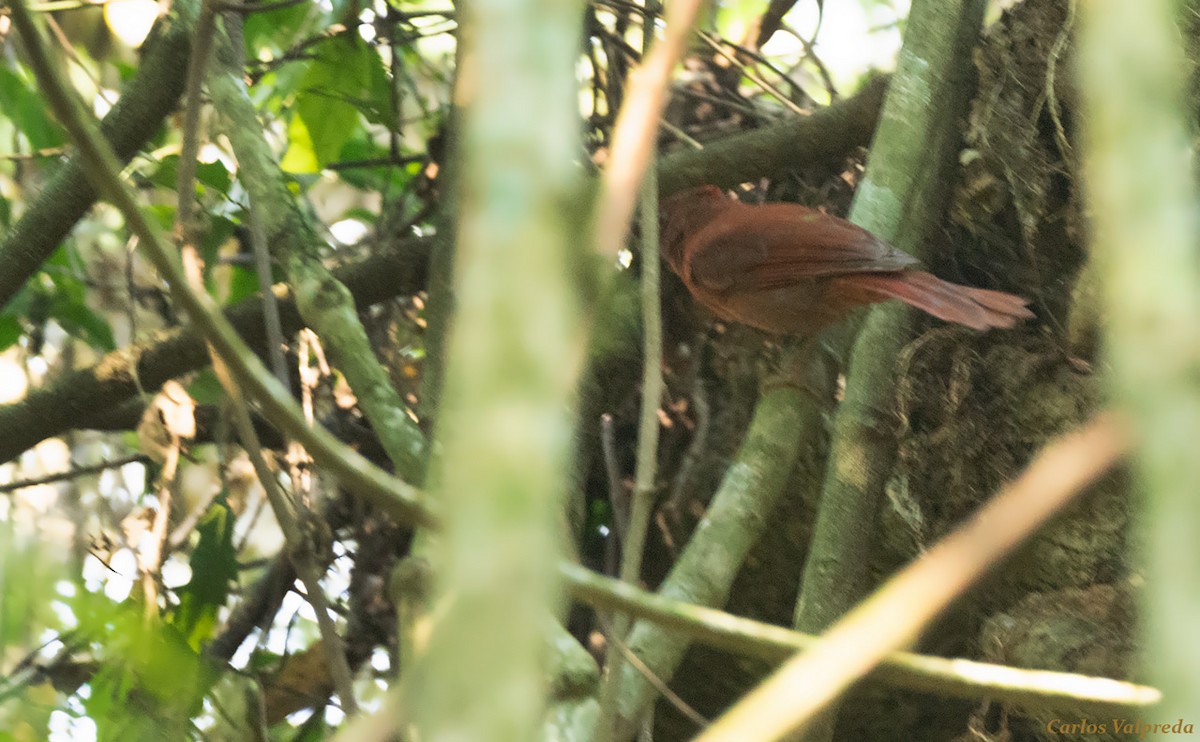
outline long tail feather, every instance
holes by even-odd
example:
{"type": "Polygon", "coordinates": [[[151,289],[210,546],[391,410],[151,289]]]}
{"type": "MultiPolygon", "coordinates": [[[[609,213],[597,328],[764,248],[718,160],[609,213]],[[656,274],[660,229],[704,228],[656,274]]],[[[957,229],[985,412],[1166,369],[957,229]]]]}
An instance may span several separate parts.
{"type": "Polygon", "coordinates": [[[1013,294],[964,286],[945,281],[927,272],[915,271],[899,271],[894,273],[862,274],[843,277],[841,281],[853,284],[854,288],[878,300],[897,299],[945,321],[960,324],[977,330],[1014,327],[1019,321],[1035,317],[1027,307],[1028,300],[1013,294]]]}

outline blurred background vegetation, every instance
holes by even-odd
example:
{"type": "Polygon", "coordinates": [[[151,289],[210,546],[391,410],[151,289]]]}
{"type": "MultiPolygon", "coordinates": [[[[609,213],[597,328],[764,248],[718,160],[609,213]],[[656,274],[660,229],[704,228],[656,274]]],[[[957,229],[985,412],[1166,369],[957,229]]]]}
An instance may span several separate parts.
{"type": "MultiPolygon", "coordinates": [[[[0,21],[0,455],[0,740],[325,739],[346,723],[316,612],[296,572],[207,352],[117,210],[94,197],[5,13],[0,21]]],[[[921,318],[889,368],[897,381],[887,421],[897,441],[868,561],[872,584],[922,552],[1018,472],[1049,438],[1071,429],[1107,403],[1098,347],[1106,320],[1103,281],[1091,266],[1077,129],[1081,115],[1074,0],[989,2],[955,129],[962,142],[926,245],[928,262],[940,276],[1030,296],[1039,320],[1015,332],[979,336],[921,318]]],[[[459,109],[454,108],[459,8],[447,1],[284,0],[224,9],[262,138],[317,245],[316,258],[347,286],[402,423],[427,437],[439,432],[460,179],[459,109]]],[[[909,15],[909,0],[718,0],[707,5],[675,77],[657,141],[663,193],[700,183],[741,184],[744,198],[798,201],[845,216],[863,173],[887,75],[894,69],[909,15]]],[[[1117,471],[938,623],[918,650],[1027,667],[1142,681],[1135,606],[1143,577],[1136,557],[1129,471],[1117,471]]],[[[270,209],[239,166],[216,93],[205,94],[188,230],[203,261],[203,286],[316,421],[364,456],[414,485],[425,485],[426,449],[407,472],[370,404],[378,387],[358,382],[288,295],[260,302],[262,284],[297,284],[279,231],[264,230],[254,209],[270,209]],[[279,344],[263,315],[277,304],[279,344]],[[273,265],[255,250],[269,242],[273,265]]],[[[781,368],[779,342],[701,314],[672,275],[663,279],[664,382],[653,524],[640,581],[651,590],[662,585],[736,462],[755,462],[754,415],[781,368]]],[[[146,213],[167,230],[177,222],[184,116],[180,108],[197,5],[131,0],[97,3],[32,2],[55,62],[106,128],[146,213]]],[[[404,596],[424,579],[409,557],[431,555],[413,529],[352,497],[257,414],[253,420],[277,479],[304,503],[305,543],[338,627],[358,706],[375,711],[398,683],[415,629],[404,596]]],[[[637,232],[615,266],[594,267],[566,243],[571,286],[591,323],[580,371],[558,537],[571,559],[612,576],[634,471],[642,358],[635,277],[639,274],[637,232]]],[[[791,453],[761,464],[777,493],[714,599],[733,613],[790,627],[829,447],[834,398],[811,414],[791,453]]],[[[865,682],[847,699],[833,736],[845,740],[1057,739],[1042,712],[865,682]]],[[[605,166],[629,71],[642,59],[643,6],[620,0],[586,3],[573,64],[578,126],[573,168],[589,177],[605,166]]],[[[771,669],[767,660],[681,645],[681,660],[651,669],[674,689],[654,720],[656,739],[687,739],[771,669]]],[[[548,683],[557,695],[593,699],[606,626],[591,608],[575,603],[562,617],[583,670],[548,683]]],[[[1191,2],[1177,20],[1189,59],[1178,63],[1195,111],[1195,10],[1191,2]]],[[[591,738],[590,715],[549,729],[545,738],[591,738]]],[[[564,207],[582,233],[585,197],[564,207]]],[[[520,111],[535,132],[543,111],[520,111]]],[[[835,386],[847,359],[830,358],[835,386]]],[[[472,460],[434,461],[448,472],[472,460]]]]}

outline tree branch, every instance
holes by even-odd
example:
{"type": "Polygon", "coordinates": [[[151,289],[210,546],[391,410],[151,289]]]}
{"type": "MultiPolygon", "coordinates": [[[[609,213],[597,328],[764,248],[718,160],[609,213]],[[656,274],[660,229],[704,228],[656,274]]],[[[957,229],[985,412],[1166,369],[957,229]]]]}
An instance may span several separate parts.
{"type": "MultiPolygon", "coordinates": [[[[185,2],[158,23],[159,31],[121,97],[100,123],[100,130],[123,165],[160,130],[163,121],[176,106],[183,91],[191,36],[197,18],[185,2]]],[[[36,200],[0,241],[0,307],[6,305],[70,232],[76,223],[97,200],[97,192],[88,179],[84,157],[76,152],[55,174],[36,200]]]]}
{"type": "MultiPolygon", "coordinates": [[[[976,701],[989,700],[1016,704],[1022,708],[1077,713],[1137,712],[1155,707],[1163,695],[1155,688],[1122,681],[1061,672],[1024,669],[957,658],[946,658],[899,651],[887,655],[867,678],[897,689],[976,701]]],[[[601,609],[624,611],[688,639],[738,656],[779,663],[815,646],[821,638],[706,607],[670,599],[595,573],[574,564],[560,563],[560,571],[572,597],[601,609]]]]}
{"type": "Polygon", "coordinates": [[[764,177],[776,176],[819,162],[833,160],[869,143],[873,137],[891,76],[882,76],[870,82],[857,94],[821,109],[806,117],[792,117],[761,129],[735,134],[707,144],[702,150],[686,150],[664,157],[660,164],[659,190],[663,194],[670,194],[695,185],[712,184],[727,187],[764,177]]]}
{"type": "MultiPolygon", "coordinates": [[[[206,366],[208,358],[201,338],[190,328],[162,332],[151,340],[109,353],[95,367],[67,373],[50,385],[34,391],[22,402],[0,406],[0,462],[10,460],[42,440],[79,427],[132,399],[138,392],[136,377],[147,391],[155,390],[166,380],[206,366]]],[[[806,118],[796,118],[765,129],[724,138],[697,152],[688,151],[666,157],[660,167],[660,193],[667,193],[708,182],[729,185],[839,156],[870,141],[887,81],[878,79],[858,95],[832,105],[806,118]]],[[[411,239],[393,249],[333,273],[351,291],[358,306],[365,307],[397,296],[412,295],[426,286],[428,244],[411,239]]],[[[225,311],[230,321],[250,346],[266,349],[261,298],[252,297],[225,311]]],[[[303,326],[287,287],[280,285],[273,290],[279,299],[283,333],[293,333],[303,326]]]]}
{"type": "Polygon", "coordinates": [[[221,113],[220,122],[239,162],[239,179],[251,195],[275,257],[287,272],[297,306],[306,324],[322,338],[356,395],[363,412],[372,425],[399,474],[409,481],[420,482],[423,478],[426,445],[424,435],[408,415],[406,405],[375,356],[356,310],[353,295],[323,263],[319,251],[322,243],[308,218],[301,212],[259,124],[257,113],[247,93],[239,57],[226,30],[218,30],[213,76],[208,87],[215,106],[221,113]]]}
{"type": "MultiPolygon", "coordinates": [[[[156,390],[165,381],[206,366],[209,360],[202,336],[192,327],[185,327],[157,334],[148,341],[111,352],[92,367],[65,373],[47,386],[33,391],[21,402],[0,406],[0,461],[9,461],[40,441],[75,428],[87,427],[91,419],[99,421],[110,411],[121,407],[139,395],[138,380],[146,391],[156,390]]],[[[422,240],[409,240],[361,262],[333,271],[364,307],[390,298],[417,293],[424,286],[428,244],[422,240]]],[[[251,297],[224,311],[227,318],[247,344],[265,354],[262,297],[251,297]]],[[[283,331],[290,334],[304,327],[287,285],[279,284],[273,289],[280,308],[283,331]]],[[[101,424],[102,430],[112,426],[101,424]]]]}
{"type": "Polygon", "coordinates": [[[1083,14],[1079,50],[1079,71],[1084,105],[1082,120],[1086,146],[1086,187],[1093,224],[1092,256],[1103,285],[1110,386],[1117,401],[1127,412],[1136,441],[1134,501],[1141,507],[1139,567],[1146,577],[1143,604],[1144,668],[1164,690],[1163,717],[1180,714],[1190,722],[1200,703],[1199,644],[1193,630],[1200,615],[1200,503],[1196,489],[1200,476],[1200,459],[1194,453],[1200,426],[1200,269],[1197,264],[1198,220],[1196,215],[1194,88],[1189,79],[1195,64],[1181,53],[1181,29],[1191,29],[1183,14],[1195,12],[1193,4],[1164,1],[1138,3],[1136,8],[1109,1],[1079,3],[1083,14]]]}
{"type": "MultiPolygon", "coordinates": [[[[806,433],[819,422],[819,412],[796,386],[778,385],[762,396],[743,444],[701,522],[657,593],[666,598],[707,606],[723,606],[734,579],[751,547],[759,540],[784,492],[806,433]]],[[[688,646],[689,638],[640,620],[626,642],[656,676],[665,679],[672,677],[688,646]]],[[[634,723],[654,697],[654,688],[642,674],[626,666],[622,676],[619,703],[620,717],[627,724],[634,723]]]]}
{"type": "MultiPolygon", "coordinates": [[[[888,96],[866,177],[856,195],[850,220],[920,257],[925,235],[929,233],[941,214],[960,139],[960,123],[969,101],[968,89],[971,52],[982,24],[985,0],[924,0],[913,5],[895,79],[888,96]]],[[[895,397],[894,362],[910,335],[910,310],[893,302],[872,307],[851,354],[844,398],[836,414],[823,489],[796,607],[795,628],[818,634],[853,605],[865,594],[879,505],[895,454],[892,409],[895,397]]],[[[805,739],[814,742],[832,737],[835,715],[832,711],[805,729],[805,739]]]]}

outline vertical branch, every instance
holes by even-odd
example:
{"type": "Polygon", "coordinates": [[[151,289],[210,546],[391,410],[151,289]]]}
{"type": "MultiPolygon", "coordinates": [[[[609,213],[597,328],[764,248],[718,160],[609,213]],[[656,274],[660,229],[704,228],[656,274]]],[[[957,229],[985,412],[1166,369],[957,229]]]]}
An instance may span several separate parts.
{"type": "Polygon", "coordinates": [[[657,468],[657,452],[659,436],[659,407],[663,391],[661,310],[659,294],[660,270],[658,244],[657,185],[652,166],[643,188],[641,229],[643,237],[642,244],[641,309],[643,320],[643,366],[642,391],[634,490],[620,574],[622,580],[636,584],[640,577],[647,531],[651,519],[657,468]]]}
{"type": "MultiPolygon", "coordinates": [[[[446,159],[439,176],[441,191],[429,263],[428,282],[426,287],[427,299],[424,316],[427,323],[424,335],[425,356],[419,398],[418,415],[423,420],[437,416],[444,382],[446,343],[455,303],[453,280],[453,268],[456,248],[454,223],[459,211],[459,137],[461,114],[457,101],[452,101],[444,131],[446,159]]],[[[462,45],[456,45],[456,70],[461,69],[462,45]]]]}
{"type": "MultiPolygon", "coordinates": [[[[912,6],[905,43],[872,150],[867,179],[860,185],[850,220],[888,238],[899,247],[920,255],[920,241],[940,216],[949,168],[954,165],[960,134],[959,123],[969,98],[965,93],[973,45],[980,29],[986,3],[982,0],[920,0],[912,6]]],[[[854,345],[848,373],[846,394],[836,416],[824,485],[795,613],[795,629],[818,634],[857,603],[867,589],[868,566],[875,537],[873,526],[896,449],[890,412],[894,397],[893,361],[910,335],[909,311],[900,306],[882,305],[873,309],[854,345]]],[[[807,728],[807,740],[825,740],[833,734],[834,711],[807,728]]]]}
{"type": "Polygon", "coordinates": [[[556,531],[572,439],[571,404],[583,348],[579,308],[569,278],[580,267],[570,263],[572,238],[580,232],[584,206],[573,162],[580,148],[574,72],[583,3],[554,0],[478,0],[460,6],[460,61],[455,98],[462,111],[459,130],[461,203],[454,276],[455,316],[446,344],[446,377],[437,423],[442,450],[434,474],[447,508],[444,528],[430,548],[437,565],[429,640],[405,669],[401,692],[417,736],[423,739],[535,739],[545,701],[546,627],[560,594],[554,569],[560,545],[556,531]]]}
{"type": "MultiPolygon", "coordinates": [[[[787,491],[788,479],[796,464],[804,432],[818,426],[820,412],[796,386],[782,384],[765,392],[757,405],[746,438],[730,465],[699,526],[657,592],[660,596],[705,606],[719,606],[725,604],[735,577],[749,552],[771,523],[772,514],[787,491]]],[[[657,676],[668,680],[678,667],[691,640],[647,621],[639,621],[626,640],[630,649],[657,676]]],[[[619,698],[619,711],[622,725],[635,723],[656,696],[656,688],[640,673],[627,665],[622,674],[619,698]]]]}
{"type": "MultiPolygon", "coordinates": [[[[620,576],[623,581],[636,585],[640,578],[647,533],[653,509],[659,435],[659,407],[663,392],[658,203],[657,171],[652,150],[648,156],[645,178],[641,186],[640,223],[641,229],[640,292],[643,339],[643,376],[634,490],[629,510],[629,520],[624,531],[620,576]]],[[[629,616],[621,614],[614,617],[606,653],[605,676],[601,694],[601,711],[596,736],[598,740],[609,740],[614,731],[623,657],[621,650],[630,626],[629,616]]],[[[653,38],[654,14],[648,6],[643,16],[643,56],[649,56],[653,38]]],[[[656,131],[656,118],[643,124],[652,132],[656,131]]]]}
{"type": "MultiPolygon", "coordinates": [[[[654,483],[657,475],[657,448],[659,436],[659,407],[663,390],[662,367],[662,337],[660,291],[659,232],[656,167],[650,162],[642,188],[640,224],[642,237],[640,292],[643,332],[643,364],[642,393],[634,492],[626,547],[622,562],[621,579],[635,584],[639,580],[646,535],[651,516],[654,483]]],[[[648,31],[651,24],[647,23],[646,48],[652,35],[648,31]]]]}
{"type": "MultiPolygon", "coordinates": [[[[268,358],[271,371],[286,390],[292,391],[284,348],[284,337],[278,299],[272,290],[273,274],[267,234],[260,206],[254,197],[248,194],[246,210],[250,249],[252,254],[260,292],[263,298],[262,308],[268,358]]],[[[245,66],[245,44],[242,31],[243,16],[230,12],[224,14],[223,19],[231,32],[232,51],[240,66],[245,66]]]]}
{"type": "MultiPolygon", "coordinates": [[[[251,420],[245,398],[220,356],[213,353],[213,370],[230,398],[233,417],[242,444],[266,493],[285,540],[285,547],[296,574],[304,586],[307,600],[313,608],[321,639],[321,644],[342,709],[348,716],[357,714],[358,708],[353,689],[353,674],[345,654],[345,646],[330,613],[330,607],[320,581],[322,573],[312,553],[311,540],[293,502],[284,491],[266,461],[251,420]]],[[[306,511],[304,518],[312,515],[306,511]]]]}
{"type": "Polygon", "coordinates": [[[178,203],[176,212],[175,235],[185,255],[184,262],[197,261],[198,257],[195,242],[195,231],[192,227],[196,168],[200,145],[200,113],[202,105],[201,91],[212,46],[215,21],[215,15],[210,2],[204,1],[201,5],[193,46],[187,69],[187,81],[183,103],[184,107],[181,148],[179,158],[177,176],[177,193],[178,203]]]}
{"type": "Polygon", "coordinates": [[[1146,609],[1147,655],[1144,666],[1164,692],[1163,717],[1187,717],[1200,707],[1200,646],[1194,639],[1194,626],[1200,615],[1200,500],[1196,495],[1200,464],[1194,449],[1200,430],[1200,273],[1196,197],[1189,151],[1194,154],[1194,123],[1185,119],[1184,76],[1188,68],[1179,49],[1183,2],[1148,0],[1135,4],[1098,0],[1084,4],[1079,65],[1085,104],[1086,173],[1094,225],[1094,256],[1108,310],[1107,350],[1114,392],[1132,420],[1137,448],[1134,469],[1144,494],[1143,556],[1147,569],[1146,609]]]}

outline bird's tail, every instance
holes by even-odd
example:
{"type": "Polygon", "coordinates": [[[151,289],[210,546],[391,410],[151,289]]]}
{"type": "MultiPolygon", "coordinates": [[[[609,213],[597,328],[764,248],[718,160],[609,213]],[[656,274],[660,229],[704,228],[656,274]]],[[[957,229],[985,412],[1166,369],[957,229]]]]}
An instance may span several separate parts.
{"type": "Polygon", "coordinates": [[[1016,295],[998,291],[963,286],[945,281],[929,273],[920,271],[900,271],[888,273],[858,274],[840,280],[854,283],[854,288],[877,300],[897,299],[945,321],[959,324],[978,330],[993,328],[1010,328],[1022,320],[1033,318],[1034,314],[1027,308],[1028,300],[1016,295]]]}

